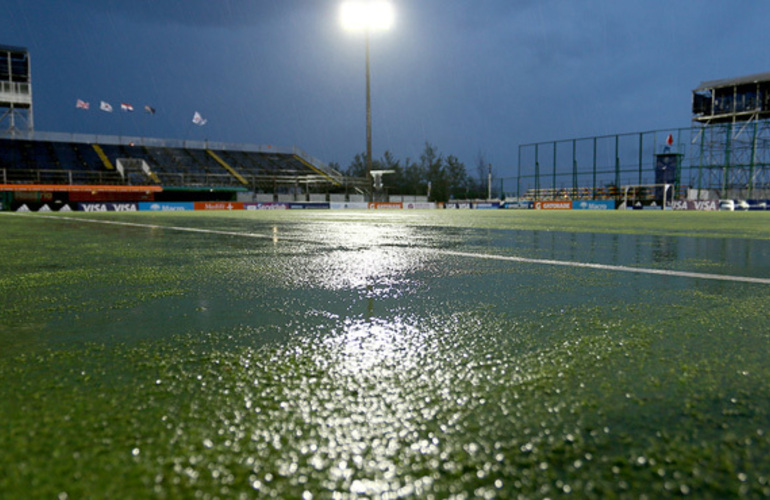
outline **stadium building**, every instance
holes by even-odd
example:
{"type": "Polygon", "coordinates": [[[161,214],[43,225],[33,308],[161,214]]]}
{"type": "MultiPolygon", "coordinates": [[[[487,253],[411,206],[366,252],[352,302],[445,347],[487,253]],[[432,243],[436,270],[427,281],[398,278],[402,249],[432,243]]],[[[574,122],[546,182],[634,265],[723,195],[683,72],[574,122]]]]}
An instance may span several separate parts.
{"type": "MultiPolygon", "coordinates": [[[[430,208],[426,197],[386,196],[380,172],[371,179],[346,176],[297,148],[132,137],[35,132],[30,55],[25,48],[0,45],[0,210],[76,210],[96,204],[139,203],[159,204],[220,202],[259,204],[260,208],[294,206],[299,208],[327,203],[365,208],[368,201],[390,201],[393,207],[430,208]]],[[[501,178],[501,198],[514,203],[499,204],[447,203],[446,207],[463,208],[531,207],[608,209],[637,207],[714,208],[719,199],[747,200],[753,209],[770,206],[770,72],[738,78],[705,82],[692,91],[692,127],[532,143],[519,146],[517,176],[501,178]]],[[[89,108],[89,104],[78,100],[77,107],[89,108]]]]}
{"type": "MultiPolygon", "coordinates": [[[[77,209],[82,203],[105,202],[255,202],[264,203],[338,201],[364,201],[370,194],[367,179],[346,177],[317,159],[296,148],[288,148],[131,137],[38,132],[34,130],[30,54],[24,47],[0,46],[0,203],[3,209],[15,210],[23,206],[35,211],[45,206],[52,210],[77,209]]],[[[88,103],[78,102],[78,107],[87,107],[88,103]]]]}

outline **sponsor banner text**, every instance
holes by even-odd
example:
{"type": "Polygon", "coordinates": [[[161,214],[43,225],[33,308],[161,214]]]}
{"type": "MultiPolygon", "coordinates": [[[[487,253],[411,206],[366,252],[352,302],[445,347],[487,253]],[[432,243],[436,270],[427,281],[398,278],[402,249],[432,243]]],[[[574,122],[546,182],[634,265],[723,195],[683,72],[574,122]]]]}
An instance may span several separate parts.
{"type": "Polygon", "coordinates": [[[568,210],[572,209],[572,200],[547,200],[545,201],[534,201],[534,209],[539,210],[568,210]]]}
{"type": "Polygon", "coordinates": [[[191,211],[195,209],[193,202],[141,202],[137,204],[140,211],[191,211]]]}

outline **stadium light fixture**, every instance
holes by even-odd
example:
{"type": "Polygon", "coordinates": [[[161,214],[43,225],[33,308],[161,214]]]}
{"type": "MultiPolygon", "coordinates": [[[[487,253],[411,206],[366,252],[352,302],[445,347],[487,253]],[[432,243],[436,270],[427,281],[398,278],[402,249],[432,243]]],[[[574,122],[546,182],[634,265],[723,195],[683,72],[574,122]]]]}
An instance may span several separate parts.
{"type": "Polygon", "coordinates": [[[365,32],[366,72],[366,166],[368,182],[372,182],[372,139],[370,73],[370,32],[390,29],[394,21],[394,10],[390,2],[382,0],[366,0],[354,1],[350,0],[341,4],[340,15],[342,26],[347,30],[365,32]]]}
{"type": "Polygon", "coordinates": [[[394,20],[394,10],[390,2],[380,0],[376,1],[347,1],[342,4],[340,11],[342,24],[344,28],[352,31],[369,31],[386,30],[392,27],[394,20]]]}

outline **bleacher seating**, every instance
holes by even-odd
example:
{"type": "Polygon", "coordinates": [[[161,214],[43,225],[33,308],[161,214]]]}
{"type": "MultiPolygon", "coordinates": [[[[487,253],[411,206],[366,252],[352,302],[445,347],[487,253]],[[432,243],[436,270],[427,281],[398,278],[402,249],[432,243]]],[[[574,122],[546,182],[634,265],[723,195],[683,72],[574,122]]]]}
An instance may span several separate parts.
{"type": "Polygon", "coordinates": [[[302,178],[333,182],[342,175],[322,165],[313,165],[293,152],[268,152],[230,147],[209,148],[172,144],[137,144],[122,141],[92,142],[38,139],[0,138],[0,183],[77,184],[158,184],[171,187],[237,187],[242,189],[246,184],[256,189],[262,186],[273,188],[278,181],[288,183],[288,179],[302,178]],[[136,159],[145,161],[152,175],[140,171],[122,175],[116,167],[118,159],[136,159]]]}

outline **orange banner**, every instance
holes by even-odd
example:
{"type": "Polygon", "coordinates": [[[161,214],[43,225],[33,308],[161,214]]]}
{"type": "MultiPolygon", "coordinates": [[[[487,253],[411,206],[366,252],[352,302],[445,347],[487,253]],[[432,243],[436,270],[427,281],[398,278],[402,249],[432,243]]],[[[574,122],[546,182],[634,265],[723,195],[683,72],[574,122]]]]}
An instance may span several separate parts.
{"type": "Polygon", "coordinates": [[[399,202],[374,202],[373,204],[371,201],[368,205],[369,209],[403,209],[403,204],[399,202]]]}
{"type": "Polygon", "coordinates": [[[194,210],[243,210],[245,205],[241,202],[194,202],[194,210]]]}
{"type": "Polygon", "coordinates": [[[568,210],[572,209],[572,201],[568,200],[550,200],[546,201],[534,201],[534,208],[537,210],[568,210]]]}

